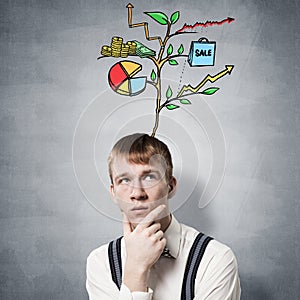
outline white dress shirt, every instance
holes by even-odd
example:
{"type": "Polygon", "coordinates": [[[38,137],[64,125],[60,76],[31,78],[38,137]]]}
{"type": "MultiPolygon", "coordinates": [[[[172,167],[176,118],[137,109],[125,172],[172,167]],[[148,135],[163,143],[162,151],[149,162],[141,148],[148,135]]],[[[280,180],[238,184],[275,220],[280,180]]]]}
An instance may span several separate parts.
{"type": "MultiPolygon", "coordinates": [[[[92,251],[87,259],[87,277],[86,286],[90,300],[180,300],[182,284],[187,258],[191,247],[196,237],[199,232],[191,227],[181,224],[172,216],[171,222],[164,235],[167,241],[167,247],[174,258],[162,257],[154,264],[150,270],[148,285],[148,292],[131,292],[123,283],[120,290],[112,280],[108,256],[108,244],[102,246],[92,251]]],[[[239,300],[241,292],[236,259],[231,249],[227,246],[215,240],[211,240],[207,247],[197,272],[195,284],[195,300],[239,300]]],[[[123,238],[121,242],[122,262],[123,271],[126,258],[126,250],[123,238]]]]}

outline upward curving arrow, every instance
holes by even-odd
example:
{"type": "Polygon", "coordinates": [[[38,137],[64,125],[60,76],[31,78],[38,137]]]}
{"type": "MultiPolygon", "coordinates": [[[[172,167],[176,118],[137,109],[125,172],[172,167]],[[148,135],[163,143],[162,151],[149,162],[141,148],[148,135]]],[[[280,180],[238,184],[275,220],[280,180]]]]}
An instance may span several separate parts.
{"type": "Polygon", "coordinates": [[[190,86],[192,85],[184,85],[180,91],[177,96],[178,97],[182,96],[183,93],[187,91],[190,91],[194,93],[197,93],[201,87],[205,85],[207,81],[210,81],[212,83],[216,81],[227,74],[230,75],[234,67],[234,65],[225,65],[225,69],[214,76],[212,76],[209,74],[195,87],[190,86]]]}
{"type": "Polygon", "coordinates": [[[150,41],[153,40],[159,40],[160,46],[164,45],[162,40],[159,36],[155,36],[153,37],[149,36],[149,32],[148,23],[146,22],[132,24],[132,9],[135,7],[130,3],[128,3],[126,7],[128,11],[128,24],[130,28],[139,27],[144,27],[145,35],[146,39],[150,41]]]}

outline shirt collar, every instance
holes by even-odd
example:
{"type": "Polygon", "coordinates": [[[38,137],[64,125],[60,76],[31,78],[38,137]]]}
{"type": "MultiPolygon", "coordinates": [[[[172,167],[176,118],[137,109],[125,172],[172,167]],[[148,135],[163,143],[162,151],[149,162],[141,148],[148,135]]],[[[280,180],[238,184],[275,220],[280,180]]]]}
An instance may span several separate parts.
{"type": "Polygon", "coordinates": [[[166,246],[169,250],[172,257],[176,258],[178,257],[181,239],[181,226],[173,215],[171,215],[172,218],[169,226],[165,232],[164,233],[164,237],[166,238],[167,242],[166,241],[166,246]]]}

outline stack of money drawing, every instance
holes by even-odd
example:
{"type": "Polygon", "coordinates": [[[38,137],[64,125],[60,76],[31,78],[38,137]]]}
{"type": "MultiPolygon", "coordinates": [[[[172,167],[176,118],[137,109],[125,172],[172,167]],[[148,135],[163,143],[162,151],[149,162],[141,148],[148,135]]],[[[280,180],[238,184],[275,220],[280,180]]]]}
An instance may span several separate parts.
{"type": "Polygon", "coordinates": [[[101,54],[104,56],[111,56],[112,52],[111,54],[111,47],[110,47],[106,45],[105,45],[103,46],[102,46],[101,50],[101,54]]]}
{"type": "Polygon", "coordinates": [[[157,53],[153,50],[149,48],[143,44],[135,40],[134,43],[136,43],[136,53],[139,57],[144,58],[151,56],[155,56],[156,54],[157,53]]]}
{"type": "Polygon", "coordinates": [[[129,41],[126,43],[129,47],[129,55],[136,55],[136,43],[132,41],[129,41]]]}
{"type": "Polygon", "coordinates": [[[129,46],[125,44],[122,44],[122,46],[120,55],[123,59],[124,58],[128,57],[129,53],[129,46]]]}
{"type": "Polygon", "coordinates": [[[111,53],[113,57],[119,57],[121,56],[121,52],[123,41],[124,40],[120,37],[113,37],[111,43],[111,53]]]}

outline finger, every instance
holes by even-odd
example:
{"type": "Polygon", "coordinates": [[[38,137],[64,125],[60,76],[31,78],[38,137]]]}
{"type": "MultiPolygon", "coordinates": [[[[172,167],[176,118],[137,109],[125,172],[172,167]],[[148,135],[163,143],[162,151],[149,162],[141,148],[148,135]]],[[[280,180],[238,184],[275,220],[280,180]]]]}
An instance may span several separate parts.
{"type": "Polygon", "coordinates": [[[160,230],[158,231],[153,235],[156,240],[159,241],[163,238],[164,234],[163,231],[160,230]]]}
{"type": "Polygon", "coordinates": [[[161,226],[161,224],[159,223],[154,223],[151,225],[146,229],[147,231],[148,236],[150,236],[154,234],[159,230],[160,230],[161,226]]]}
{"type": "Polygon", "coordinates": [[[166,207],[166,205],[160,205],[151,211],[141,222],[137,227],[139,227],[143,229],[149,227],[150,224],[155,221],[159,219],[161,214],[166,207]]]}
{"type": "Polygon", "coordinates": [[[128,219],[125,213],[124,212],[122,213],[123,219],[123,230],[124,236],[126,236],[132,232],[131,224],[128,219]]]}

